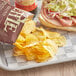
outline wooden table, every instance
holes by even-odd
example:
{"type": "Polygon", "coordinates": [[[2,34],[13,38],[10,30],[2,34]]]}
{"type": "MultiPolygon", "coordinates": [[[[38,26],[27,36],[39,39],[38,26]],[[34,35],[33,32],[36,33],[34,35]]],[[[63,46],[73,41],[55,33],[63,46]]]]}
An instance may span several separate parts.
{"type": "Polygon", "coordinates": [[[5,71],[1,69],[0,72],[0,76],[76,76],[76,61],[72,62],[64,63],[60,64],[50,65],[38,68],[30,69],[29,70],[17,71],[13,72],[5,71]]]}

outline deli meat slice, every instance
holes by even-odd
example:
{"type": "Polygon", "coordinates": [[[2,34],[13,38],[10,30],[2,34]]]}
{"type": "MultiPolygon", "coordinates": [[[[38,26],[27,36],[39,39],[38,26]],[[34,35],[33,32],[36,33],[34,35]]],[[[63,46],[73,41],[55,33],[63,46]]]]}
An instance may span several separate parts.
{"type": "Polygon", "coordinates": [[[72,17],[73,23],[73,25],[76,25],[76,17],[72,17]]]}
{"type": "Polygon", "coordinates": [[[55,18],[54,18],[49,15],[48,14],[46,9],[42,7],[41,13],[44,19],[51,24],[57,25],[58,26],[62,26],[60,22],[55,18]]]}
{"type": "Polygon", "coordinates": [[[73,20],[71,19],[66,19],[60,18],[57,14],[56,16],[57,20],[64,26],[70,27],[71,25],[72,27],[73,20]]]}
{"type": "MultiPolygon", "coordinates": [[[[44,18],[44,19],[48,18],[47,19],[46,21],[48,21],[50,23],[54,24],[58,26],[70,27],[74,25],[76,25],[76,17],[72,17],[72,19],[71,19],[67,17],[60,18],[59,14],[56,14],[54,18],[52,17],[50,16],[52,15],[48,15],[49,13],[46,8],[43,8],[42,6],[42,13],[41,11],[42,15],[43,15],[47,18],[44,18]]],[[[53,13],[53,12],[52,11],[52,13],[53,13]]]]}

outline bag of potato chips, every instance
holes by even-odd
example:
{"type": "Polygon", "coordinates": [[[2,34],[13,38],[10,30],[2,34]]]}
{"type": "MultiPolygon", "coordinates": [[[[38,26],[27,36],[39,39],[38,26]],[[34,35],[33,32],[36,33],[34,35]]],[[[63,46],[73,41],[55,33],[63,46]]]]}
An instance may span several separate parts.
{"type": "Polygon", "coordinates": [[[12,44],[15,42],[19,34],[27,19],[29,19],[29,20],[33,18],[34,15],[26,11],[24,11],[13,6],[9,5],[9,3],[8,2],[4,0],[0,0],[0,42],[2,42],[12,44]]]}

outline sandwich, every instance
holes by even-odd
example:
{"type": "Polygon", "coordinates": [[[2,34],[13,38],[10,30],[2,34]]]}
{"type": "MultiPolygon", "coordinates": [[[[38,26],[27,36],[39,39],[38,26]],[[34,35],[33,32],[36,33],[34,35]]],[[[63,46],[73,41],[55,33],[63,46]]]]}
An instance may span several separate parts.
{"type": "Polygon", "coordinates": [[[41,13],[40,11],[39,18],[40,22],[44,25],[48,27],[60,29],[68,31],[76,31],[76,0],[44,0],[42,4],[41,13]]]}

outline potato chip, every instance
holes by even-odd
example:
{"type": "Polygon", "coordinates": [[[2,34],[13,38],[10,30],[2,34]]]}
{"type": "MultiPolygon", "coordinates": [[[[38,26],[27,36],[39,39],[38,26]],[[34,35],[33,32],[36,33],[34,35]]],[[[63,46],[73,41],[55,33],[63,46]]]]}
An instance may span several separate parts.
{"type": "Polygon", "coordinates": [[[48,33],[41,27],[36,29],[41,31],[42,31],[42,32],[45,37],[49,37],[48,33]]]}
{"type": "Polygon", "coordinates": [[[27,60],[35,60],[35,54],[33,52],[34,49],[30,48],[26,48],[24,49],[25,55],[27,60]]]}
{"type": "Polygon", "coordinates": [[[49,59],[50,57],[51,56],[47,53],[46,53],[42,55],[37,55],[35,60],[37,61],[35,62],[43,62],[49,59]]]}
{"type": "Polygon", "coordinates": [[[35,55],[35,60],[38,62],[42,62],[48,59],[50,56],[49,52],[40,44],[41,45],[37,45],[32,48],[34,48],[33,52],[35,55]]]}
{"type": "Polygon", "coordinates": [[[53,38],[61,36],[60,35],[60,34],[56,32],[47,31],[47,32],[49,36],[49,38],[53,38]]]}
{"type": "Polygon", "coordinates": [[[58,46],[60,47],[65,45],[66,43],[66,38],[64,36],[60,36],[60,37],[53,38],[49,38],[54,41],[57,45],[58,46]]]}
{"type": "Polygon", "coordinates": [[[32,47],[28,48],[25,49],[25,55],[27,60],[36,60],[37,62],[41,62],[47,60],[50,56],[49,52],[47,51],[39,45],[35,45],[37,46],[33,46],[33,49],[32,47]]]}
{"type": "Polygon", "coordinates": [[[42,31],[40,31],[37,30],[31,34],[34,34],[36,36],[43,36],[43,35],[42,31]]]}
{"type": "Polygon", "coordinates": [[[48,38],[52,38],[59,37],[61,35],[59,33],[55,32],[53,32],[45,30],[41,27],[42,28],[37,28],[37,30],[40,30],[43,34],[45,36],[48,38]]]}
{"type": "Polygon", "coordinates": [[[23,47],[20,43],[16,42],[12,45],[15,45],[17,48],[22,49],[23,49],[23,47]]]}
{"type": "Polygon", "coordinates": [[[43,33],[44,32],[40,31],[36,30],[36,31],[31,34],[33,34],[40,40],[38,41],[42,41],[46,40],[46,38],[43,33]]]}
{"type": "Polygon", "coordinates": [[[58,47],[55,42],[49,39],[48,39],[44,41],[43,45],[46,50],[50,53],[50,56],[52,53],[53,56],[52,57],[57,53],[58,47]]]}
{"type": "Polygon", "coordinates": [[[33,34],[30,34],[26,35],[26,37],[25,46],[23,47],[30,46],[31,44],[31,46],[35,44],[38,44],[39,42],[38,38],[34,35],[33,34]]]}
{"type": "Polygon", "coordinates": [[[33,52],[38,55],[41,54],[39,55],[46,53],[48,53],[48,51],[46,51],[42,45],[43,44],[39,44],[32,47],[33,48],[35,49],[33,52]]]}
{"type": "Polygon", "coordinates": [[[53,40],[57,45],[58,46],[60,47],[65,45],[66,43],[66,38],[65,37],[60,35],[59,33],[55,32],[53,32],[47,31],[49,35],[49,39],[53,40]]]}
{"type": "Polygon", "coordinates": [[[25,38],[21,35],[19,35],[16,41],[17,42],[21,43],[25,42],[25,38]]]}
{"type": "Polygon", "coordinates": [[[24,51],[23,51],[20,49],[16,47],[14,47],[13,51],[14,49],[14,56],[17,56],[24,55],[24,51]]]}
{"type": "Polygon", "coordinates": [[[16,56],[25,55],[26,59],[26,60],[30,61],[28,60],[35,60],[37,62],[42,62],[48,60],[50,58],[54,57],[57,52],[58,48],[58,46],[64,46],[66,42],[66,38],[65,37],[60,35],[59,33],[55,32],[51,32],[47,30],[46,30],[41,27],[40,28],[35,26],[35,22],[31,20],[30,21],[28,20],[25,24],[18,38],[14,44],[15,45],[14,52],[15,57],[16,56]]]}
{"type": "Polygon", "coordinates": [[[52,48],[53,47],[43,45],[43,47],[44,47],[46,51],[48,51],[51,57],[54,57],[55,53],[52,48]]]}
{"type": "Polygon", "coordinates": [[[36,30],[36,26],[34,25],[36,25],[34,21],[32,20],[28,21],[27,21],[23,27],[21,33],[21,35],[25,36],[24,37],[28,34],[30,34],[30,33],[35,31],[36,30]]]}

